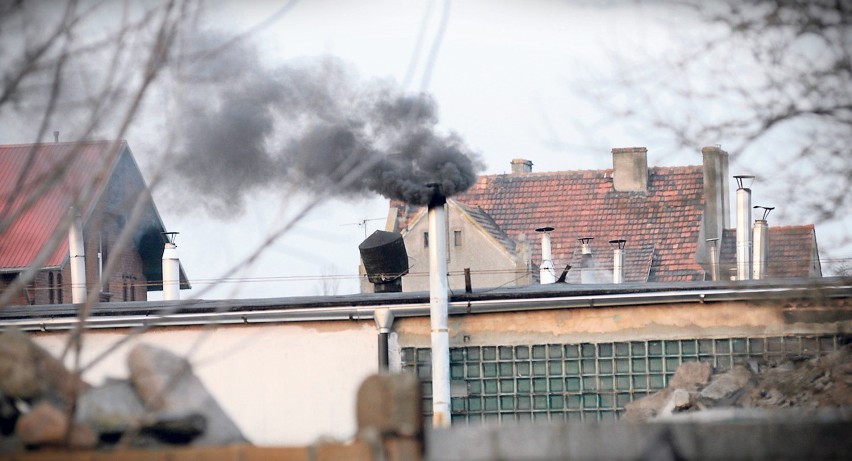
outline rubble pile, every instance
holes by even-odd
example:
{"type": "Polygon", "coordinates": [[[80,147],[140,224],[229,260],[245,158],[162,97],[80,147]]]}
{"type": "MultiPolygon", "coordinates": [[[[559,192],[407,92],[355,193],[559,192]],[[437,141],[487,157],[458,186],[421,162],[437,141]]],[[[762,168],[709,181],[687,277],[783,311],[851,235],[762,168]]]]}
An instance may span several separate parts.
{"type": "Polygon", "coordinates": [[[0,454],[42,448],[107,449],[115,447],[149,447],[190,444],[196,446],[223,445],[246,442],[245,438],[196,376],[187,360],[172,353],[146,344],[137,344],[127,355],[129,379],[109,379],[97,388],[77,378],[59,361],[21,332],[12,330],[0,333],[0,454]]]}
{"type": "Polygon", "coordinates": [[[762,408],[767,409],[787,407],[809,409],[852,407],[852,345],[846,345],[837,351],[820,356],[792,356],[782,360],[751,360],[715,374],[711,364],[704,362],[686,362],[679,367],[666,388],[626,405],[622,421],[644,421],[663,418],[679,413],[695,412],[715,408],[762,408]]]}

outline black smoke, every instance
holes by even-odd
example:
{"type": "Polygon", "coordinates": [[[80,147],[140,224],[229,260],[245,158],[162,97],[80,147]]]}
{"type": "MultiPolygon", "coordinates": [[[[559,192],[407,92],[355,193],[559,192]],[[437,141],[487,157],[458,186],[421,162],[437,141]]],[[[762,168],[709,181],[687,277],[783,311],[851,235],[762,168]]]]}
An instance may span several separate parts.
{"type": "Polygon", "coordinates": [[[223,41],[208,35],[196,43],[183,75],[183,103],[179,118],[181,126],[175,165],[182,179],[201,196],[211,210],[237,214],[252,191],[288,185],[306,192],[348,197],[374,193],[418,205],[427,205],[433,192],[427,183],[439,183],[444,195],[451,196],[470,188],[482,166],[480,159],[457,134],[437,131],[438,116],[436,102],[427,94],[407,95],[395,83],[385,80],[362,81],[340,60],[330,57],[298,59],[274,68],[263,63],[254,48],[247,43],[221,47],[223,41]]]}

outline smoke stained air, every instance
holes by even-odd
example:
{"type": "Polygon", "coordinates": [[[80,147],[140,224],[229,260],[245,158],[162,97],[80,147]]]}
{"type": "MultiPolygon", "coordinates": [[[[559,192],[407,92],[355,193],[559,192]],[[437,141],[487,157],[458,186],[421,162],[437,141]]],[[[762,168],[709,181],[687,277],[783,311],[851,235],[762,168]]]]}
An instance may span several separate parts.
{"type": "MultiPolygon", "coordinates": [[[[427,94],[407,95],[394,83],[387,80],[360,81],[344,63],[332,57],[298,59],[276,68],[265,66],[250,43],[242,42],[211,53],[194,53],[204,57],[192,61],[183,74],[185,93],[179,116],[183,135],[176,153],[176,168],[181,179],[202,196],[210,211],[239,214],[248,194],[253,191],[290,185],[310,193],[350,197],[376,193],[417,205],[427,205],[433,193],[427,183],[439,183],[444,194],[449,197],[470,188],[483,167],[479,155],[468,148],[458,134],[437,132],[437,106],[427,94]]],[[[224,40],[206,34],[196,45],[196,50],[211,50],[224,40]]]]}

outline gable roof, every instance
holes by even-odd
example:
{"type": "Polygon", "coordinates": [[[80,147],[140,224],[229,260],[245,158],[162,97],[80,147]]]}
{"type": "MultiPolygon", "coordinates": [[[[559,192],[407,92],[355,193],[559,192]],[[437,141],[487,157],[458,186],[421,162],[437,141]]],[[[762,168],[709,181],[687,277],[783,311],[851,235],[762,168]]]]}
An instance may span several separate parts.
{"type": "MultiPolygon", "coordinates": [[[[704,270],[695,260],[704,204],[703,191],[703,174],[701,165],[676,167],[653,167],[648,169],[647,192],[618,192],[613,187],[612,169],[488,175],[481,176],[471,189],[452,198],[470,207],[477,207],[487,213],[505,234],[517,241],[522,233],[529,239],[535,238],[534,228],[549,226],[556,228],[551,234],[553,261],[557,272],[579,257],[579,237],[594,237],[591,243],[593,255],[603,268],[612,266],[612,250],[607,241],[614,239],[626,239],[625,281],[688,281],[704,279],[704,270]]],[[[392,201],[390,206],[398,208],[397,229],[405,229],[416,208],[392,201]]],[[[533,262],[540,261],[540,245],[533,245],[533,262]]]]}
{"type": "Polygon", "coordinates": [[[477,225],[484,230],[502,246],[510,255],[514,254],[516,247],[516,242],[505,233],[489,214],[484,211],[480,206],[469,206],[452,199],[448,199],[448,203],[455,205],[477,225]]]}
{"type": "MultiPolygon", "coordinates": [[[[21,270],[35,262],[39,253],[48,243],[76,200],[88,198],[82,205],[80,214],[85,218],[92,212],[99,197],[107,183],[108,174],[117,163],[119,150],[125,147],[124,143],[100,141],[75,143],[69,142],[48,144],[10,145],[0,146],[0,242],[0,268],[7,271],[21,270]]],[[[59,241],[55,251],[47,257],[40,266],[48,268],[57,268],[63,266],[68,257],[68,243],[65,237],[59,241]]]]}
{"type": "MultiPolygon", "coordinates": [[[[55,234],[66,219],[72,206],[78,209],[84,224],[91,218],[117,169],[131,170],[134,175],[133,179],[143,190],[147,189],[126,141],[83,141],[73,142],[9,145],[0,145],[0,272],[18,272],[36,263],[41,268],[60,269],[68,262],[69,254],[67,233],[55,234]],[[39,253],[57,238],[56,248],[39,263],[39,253]]],[[[149,290],[161,289],[162,274],[160,261],[164,240],[160,234],[165,228],[154,203],[150,201],[139,227],[145,226],[144,231],[135,236],[134,242],[143,260],[149,290]]],[[[181,284],[184,289],[190,287],[181,266],[181,284]]]]}
{"type": "MultiPolygon", "coordinates": [[[[769,226],[767,238],[766,270],[768,278],[788,278],[821,276],[821,269],[818,257],[815,229],[813,225],[801,225],[799,226],[769,226]]],[[[720,277],[726,280],[732,268],[736,268],[736,229],[725,229],[723,235],[720,247],[719,259],[720,263],[720,277]]]]}

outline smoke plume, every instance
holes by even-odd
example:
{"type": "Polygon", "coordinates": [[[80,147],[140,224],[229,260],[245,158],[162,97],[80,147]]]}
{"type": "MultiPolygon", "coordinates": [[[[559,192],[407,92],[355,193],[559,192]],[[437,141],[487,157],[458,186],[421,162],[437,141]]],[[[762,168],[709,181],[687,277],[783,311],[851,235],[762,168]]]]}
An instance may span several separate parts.
{"type": "Polygon", "coordinates": [[[183,75],[183,103],[180,116],[182,126],[176,165],[181,178],[202,195],[209,209],[236,214],[240,211],[247,195],[252,191],[289,185],[308,192],[347,197],[376,193],[417,205],[427,204],[434,190],[427,183],[439,183],[444,195],[450,196],[470,188],[482,166],[478,155],[469,149],[458,135],[440,133],[436,128],[438,117],[435,101],[427,94],[407,95],[394,83],[384,80],[361,81],[341,60],[329,57],[295,60],[277,68],[268,67],[259,58],[255,49],[246,43],[216,48],[222,41],[208,35],[196,45],[195,56],[183,75]]]}

